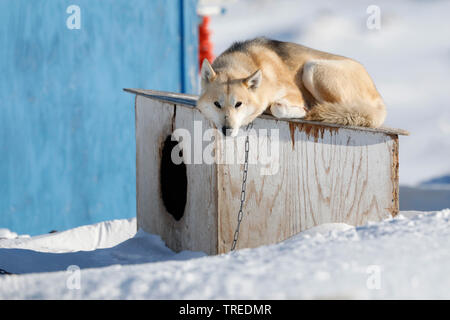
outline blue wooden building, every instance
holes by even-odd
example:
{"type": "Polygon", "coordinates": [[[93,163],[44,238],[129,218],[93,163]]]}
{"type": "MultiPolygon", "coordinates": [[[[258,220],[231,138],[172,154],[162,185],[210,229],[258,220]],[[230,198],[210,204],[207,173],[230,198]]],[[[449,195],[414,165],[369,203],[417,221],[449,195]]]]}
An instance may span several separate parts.
{"type": "Polygon", "coordinates": [[[112,219],[134,217],[136,212],[135,151],[135,127],[132,96],[122,91],[124,87],[143,88],[191,93],[197,93],[197,29],[196,0],[13,0],[0,0],[0,228],[8,228],[15,232],[34,235],[112,219]]]}

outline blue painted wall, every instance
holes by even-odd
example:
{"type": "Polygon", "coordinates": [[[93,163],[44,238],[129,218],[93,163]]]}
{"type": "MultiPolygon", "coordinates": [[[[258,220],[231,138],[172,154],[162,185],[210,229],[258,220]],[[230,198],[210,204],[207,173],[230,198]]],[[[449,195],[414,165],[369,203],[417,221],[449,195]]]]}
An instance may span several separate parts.
{"type": "Polygon", "coordinates": [[[8,228],[16,232],[33,235],[106,220],[135,216],[135,164],[134,97],[121,90],[126,87],[176,91],[195,92],[197,71],[196,4],[195,0],[19,0],[0,0],[0,228],[8,228]],[[81,8],[81,30],[68,30],[66,21],[70,14],[66,13],[67,7],[74,4],[81,8]]]}

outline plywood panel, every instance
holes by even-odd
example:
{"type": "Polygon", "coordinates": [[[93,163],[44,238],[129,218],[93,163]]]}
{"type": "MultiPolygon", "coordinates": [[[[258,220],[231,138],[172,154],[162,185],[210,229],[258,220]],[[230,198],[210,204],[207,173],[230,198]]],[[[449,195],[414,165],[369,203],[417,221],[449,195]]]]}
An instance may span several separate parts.
{"type": "MultiPolygon", "coordinates": [[[[137,170],[137,200],[138,226],[147,232],[160,235],[167,245],[175,251],[188,250],[202,251],[209,254],[215,254],[217,250],[217,188],[215,166],[198,163],[186,163],[187,185],[187,199],[184,214],[178,222],[167,211],[162,201],[160,182],[160,167],[162,146],[167,137],[173,133],[175,129],[181,128],[192,134],[194,140],[194,127],[196,123],[206,129],[209,125],[200,115],[197,110],[190,109],[138,96],[136,103],[137,170]]],[[[189,153],[185,149],[184,156],[189,153]]]]}
{"type": "MultiPolygon", "coordinates": [[[[137,197],[137,215],[138,227],[148,232],[162,235],[162,231],[170,229],[170,225],[173,218],[167,214],[161,199],[159,181],[161,154],[162,145],[167,136],[172,133],[172,120],[174,112],[173,106],[163,104],[163,103],[137,96],[136,101],[136,172],[137,179],[136,181],[137,197]]],[[[171,231],[167,231],[170,233],[164,235],[163,240],[171,244],[177,242],[171,231]]]]}
{"type": "MultiPolygon", "coordinates": [[[[244,217],[237,248],[252,247],[281,241],[301,231],[322,223],[333,222],[343,222],[360,226],[370,220],[379,220],[397,212],[398,208],[394,195],[398,178],[392,168],[395,164],[393,155],[397,144],[397,139],[382,133],[357,131],[348,129],[316,125],[300,124],[264,119],[256,119],[254,129],[279,129],[279,172],[274,175],[261,176],[259,165],[250,165],[244,217]]],[[[229,251],[236,223],[242,179],[242,165],[219,165],[218,183],[228,187],[219,189],[219,252],[229,251]]],[[[250,144],[250,153],[258,152],[257,146],[250,144]]],[[[221,145],[219,154],[223,157],[225,148],[221,145]]],[[[234,148],[239,148],[235,143],[234,148]]]]}
{"type": "MultiPolygon", "coordinates": [[[[177,106],[174,124],[175,129],[183,129],[190,133],[191,139],[191,162],[186,164],[188,182],[187,195],[187,200],[185,214],[178,224],[184,226],[177,229],[180,233],[179,238],[185,242],[178,248],[201,251],[210,254],[217,254],[217,177],[215,164],[206,164],[203,160],[203,151],[208,142],[203,140],[203,135],[204,131],[210,128],[209,124],[199,112],[182,106],[177,106]],[[201,142],[199,150],[194,150],[195,146],[194,140],[201,142]]],[[[187,150],[183,150],[183,157],[187,150]]]]}

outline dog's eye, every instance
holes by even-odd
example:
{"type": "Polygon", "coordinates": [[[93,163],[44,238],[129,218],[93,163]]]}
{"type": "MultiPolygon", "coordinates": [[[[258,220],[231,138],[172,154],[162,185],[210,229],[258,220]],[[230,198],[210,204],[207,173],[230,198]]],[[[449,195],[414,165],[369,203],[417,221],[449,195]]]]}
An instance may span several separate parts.
{"type": "Polygon", "coordinates": [[[235,108],[237,108],[241,106],[242,104],[243,103],[239,101],[235,104],[235,108]]]}
{"type": "Polygon", "coordinates": [[[217,101],[215,101],[214,104],[217,108],[221,108],[221,106],[219,102],[217,101]]]}

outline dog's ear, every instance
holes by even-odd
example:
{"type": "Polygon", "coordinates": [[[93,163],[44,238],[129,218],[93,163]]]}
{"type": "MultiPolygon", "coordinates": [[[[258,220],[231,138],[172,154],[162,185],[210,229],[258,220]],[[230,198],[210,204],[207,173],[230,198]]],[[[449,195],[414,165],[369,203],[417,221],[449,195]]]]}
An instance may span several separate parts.
{"type": "Polygon", "coordinates": [[[216,74],[211,65],[207,59],[204,59],[202,64],[201,73],[201,79],[204,81],[209,82],[213,81],[216,76],[216,74]]]}
{"type": "Polygon", "coordinates": [[[262,79],[262,73],[260,69],[258,69],[251,75],[245,79],[243,81],[246,86],[250,89],[255,89],[259,87],[261,83],[262,79]]]}

